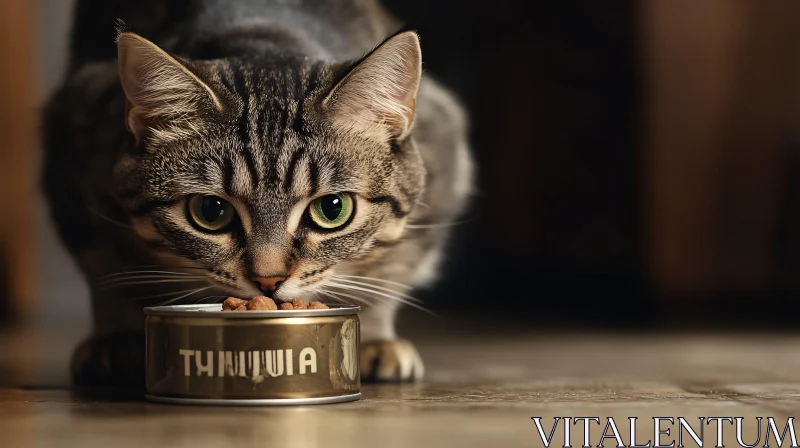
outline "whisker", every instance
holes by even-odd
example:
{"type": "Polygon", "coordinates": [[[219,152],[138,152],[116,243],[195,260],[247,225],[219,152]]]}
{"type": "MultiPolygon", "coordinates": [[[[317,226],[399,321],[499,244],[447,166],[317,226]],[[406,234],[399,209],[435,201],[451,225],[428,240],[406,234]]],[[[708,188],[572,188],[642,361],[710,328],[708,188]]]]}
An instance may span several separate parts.
{"type": "Polygon", "coordinates": [[[114,279],[96,283],[96,286],[104,287],[121,284],[129,282],[140,283],[150,283],[148,282],[159,283],[184,282],[206,280],[210,280],[204,276],[202,277],[130,277],[114,279]]]}
{"type": "Polygon", "coordinates": [[[127,286],[142,285],[154,284],[167,283],[176,283],[199,282],[204,279],[166,279],[164,280],[154,280],[132,281],[125,281],[117,283],[112,283],[101,286],[105,289],[110,289],[127,286]]]}
{"type": "Polygon", "coordinates": [[[336,292],[325,290],[324,293],[328,294],[333,297],[337,300],[342,303],[348,303],[340,298],[342,297],[346,297],[356,301],[356,302],[365,304],[370,305],[371,303],[367,300],[363,298],[355,296],[340,292],[336,292]]]}
{"type": "Polygon", "coordinates": [[[331,293],[327,291],[318,290],[318,292],[322,294],[328,299],[334,301],[332,302],[340,303],[344,303],[341,299],[335,296],[331,293]]]}
{"type": "Polygon", "coordinates": [[[148,267],[152,268],[159,267],[164,268],[187,269],[194,269],[199,270],[210,271],[210,269],[206,268],[207,267],[188,265],[153,265],[149,266],[137,266],[143,268],[148,268],[148,267]]]}
{"type": "MultiPolygon", "coordinates": [[[[335,288],[351,291],[361,291],[376,296],[376,298],[386,302],[395,301],[418,309],[434,316],[437,315],[425,307],[411,301],[395,296],[377,291],[367,289],[348,285],[339,285],[329,284],[335,288]]],[[[337,291],[337,293],[342,294],[342,293],[337,291]]]]}
{"type": "Polygon", "coordinates": [[[109,222],[124,228],[134,230],[134,226],[120,222],[101,213],[91,207],[87,207],[88,210],[95,215],[109,222]]]}
{"type": "MultiPolygon", "coordinates": [[[[175,265],[153,264],[147,265],[140,265],[126,266],[129,268],[134,270],[128,271],[118,272],[110,275],[126,273],[130,273],[141,272],[140,269],[162,269],[166,268],[183,269],[190,269],[203,270],[208,271],[209,269],[202,267],[186,265],[175,265]]],[[[173,270],[168,272],[174,272],[173,270]]]]}
{"type": "MultiPolygon", "coordinates": [[[[327,292],[336,296],[337,297],[345,297],[360,303],[367,305],[375,305],[366,298],[353,295],[338,291],[336,292],[331,291],[327,290],[327,292]]],[[[382,297],[376,297],[385,303],[392,303],[389,299],[382,297]]],[[[421,310],[438,317],[437,315],[426,309],[421,310]]]]}
{"type": "MultiPolygon", "coordinates": [[[[314,299],[319,299],[320,297],[320,290],[318,289],[311,291],[314,299]]],[[[311,301],[310,299],[309,301],[311,301]]]]}
{"type": "Polygon", "coordinates": [[[207,300],[208,299],[213,299],[226,298],[230,296],[224,295],[213,295],[211,296],[207,296],[202,298],[195,302],[195,304],[198,304],[207,300]]]}
{"type": "Polygon", "coordinates": [[[101,281],[97,282],[97,286],[103,286],[126,281],[147,280],[159,280],[163,279],[180,280],[194,280],[192,279],[200,280],[209,278],[204,276],[177,276],[155,275],[146,275],[142,276],[132,276],[120,277],[101,281]]]}
{"type": "MultiPolygon", "coordinates": [[[[356,302],[365,304],[366,305],[371,305],[370,301],[363,297],[358,297],[343,293],[344,292],[335,292],[328,289],[324,289],[323,292],[327,293],[329,297],[333,297],[337,302],[347,304],[351,304],[353,303],[346,300],[342,299],[342,295],[343,296],[356,301],[356,302]]],[[[380,300],[389,300],[382,297],[381,296],[380,300]]]]}
{"type": "Polygon", "coordinates": [[[422,300],[406,294],[387,288],[362,282],[354,281],[355,280],[338,279],[338,281],[343,283],[357,285],[370,288],[381,291],[389,292],[396,295],[404,298],[418,303],[422,303],[422,300]]]}
{"type": "MultiPolygon", "coordinates": [[[[327,291],[321,289],[317,289],[315,290],[314,291],[314,298],[317,299],[321,299],[320,294],[322,294],[327,298],[332,298],[336,303],[341,302],[341,301],[335,298],[327,291]]],[[[320,301],[322,300],[317,300],[320,301]]]]}
{"type": "MultiPolygon", "coordinates": [[[[151,299],[171,296],[176,294],[180,294],[191,291],[196,291],[196,289],[185,289],[187,290],[176,291],[151,295],[134,297],[130,299],[137,301],[151,299]]],[[[206,288],[200,288],[203,289],[208,289],[214,286],[210,286],[206,288]]]]}
{"type": "Polygon", "coordinates": [[[182,299],[197,293],[214,287],[215,286],[206,286],[208,287],[201,288],[194,290],[193,291],[176,298],[160,303],[159,306],[163,306],[168,305],[182,299]]]}
{"type": "Polygon", "coordinates": [[[106,279],[113,278],[128,274],[129,275],[136,275],[143,274],[141,275],[150,274],[167,274],[171,275],[182,276],[196,275],[198,274],[185,273],[173,271],[151,270],[135,270],[133,271],[127,271],[110,274],[100,277],[102,279],[106,279]]]}
{"type": "Polygon", "coordinates": [[[331,287],[348,290],[361,291],[385,297],[410,306],[437,317],[439,316],[430,310],[416,303],[397,296],[357,286],[330,282],[327,284],[331,287]]]}
{"type": "Polygon", "coordinates": [[[413,288],[412,286],[394,281],[382,279],[381,278],[373,277],[350,275],[335,274],[333,277],[337,277],[350,278],[370,280],[378,282],[381,282],[394,285],[408,290],[412,290],[413,288]]]}

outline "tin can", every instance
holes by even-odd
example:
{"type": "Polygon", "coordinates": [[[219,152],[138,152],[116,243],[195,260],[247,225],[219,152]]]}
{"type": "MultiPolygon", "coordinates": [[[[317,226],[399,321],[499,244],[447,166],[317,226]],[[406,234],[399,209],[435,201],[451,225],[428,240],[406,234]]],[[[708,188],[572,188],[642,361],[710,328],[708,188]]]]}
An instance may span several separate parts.
{"type": "Polygon", "coordinates": [[[360,399],[360,379],[358,353],[360,334],[358,312],[361,307],[350,305],[329,305],[331,309],[256,311],[222,311],[220,304],[165,306],[146,308],[146,378],[147,398],[153,401],[184,404],[237,405],[279,405],[335,403],[360,399]]]}

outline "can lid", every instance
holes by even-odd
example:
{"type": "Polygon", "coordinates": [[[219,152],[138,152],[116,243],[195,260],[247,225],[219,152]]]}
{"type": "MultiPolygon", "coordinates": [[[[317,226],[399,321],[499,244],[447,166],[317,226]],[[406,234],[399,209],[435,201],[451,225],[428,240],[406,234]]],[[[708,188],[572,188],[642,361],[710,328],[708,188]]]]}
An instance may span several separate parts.
{"type": "Polygon", "coordinates": [[[221,304],[204,304],[200,305],[176,305],[147,307],[143,309],[146,316],[192,317],[201,318],[206,317],[239,319],[256,318],[309,317],[337,316],[357,314],[361,310],[360,306],[345,304],[328,304],[329,309],[285,310],[259,310],[237,311],[222,311],[221,304]]]}

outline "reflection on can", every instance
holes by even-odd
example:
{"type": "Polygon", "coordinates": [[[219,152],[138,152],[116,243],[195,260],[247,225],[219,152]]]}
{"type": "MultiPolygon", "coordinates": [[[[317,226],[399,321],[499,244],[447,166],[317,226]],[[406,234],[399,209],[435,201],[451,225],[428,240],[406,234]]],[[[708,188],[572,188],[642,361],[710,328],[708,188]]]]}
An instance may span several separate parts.
{"type": "Polygon", "coordinates": [[[189,305],[146,308],[147,373],[146,382],[148,400],[193,404],[273,405],[330,403],[357,400],[360,396],[360,376],[358,368],[359,327],[358,306],[332,305],[330,309],[315,310],[269,311],[221,311],[218,305],[189,305]]]}

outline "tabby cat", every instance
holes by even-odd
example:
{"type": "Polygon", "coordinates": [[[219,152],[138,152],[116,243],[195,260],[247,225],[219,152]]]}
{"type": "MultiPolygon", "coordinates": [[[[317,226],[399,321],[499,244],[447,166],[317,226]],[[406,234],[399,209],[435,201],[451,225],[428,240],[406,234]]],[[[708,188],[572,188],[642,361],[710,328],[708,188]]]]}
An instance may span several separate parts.
{"type": "Polygon", "coordinates": [[[79,0],[69,68],[64,84],[52,97],[46,109],[44,178],[51,212],[62,237],[90,284],[94,316],[93,335],[75,351],[72,372],[77,384],[141,385],[143,376],[143,306],[219,301],[228,295],[243,297],[267,294],[282,302],[293,298],[362,304],[362,377],[367,380],[404,381],[420,378],[424,368],[413,344],[397,337],[393,321],[400,305],[419,306],[407,289],[430,284],[436,274],[450,222],[456,220],[470,194],[472,174],[464,113],[451,94],[423,73],[418,35],[411,31],[393,32],[399,26],[375,0],[217,0],[133,1],[79,0]],[[113,46],[112,16],[126,21],[113,46]]]}

